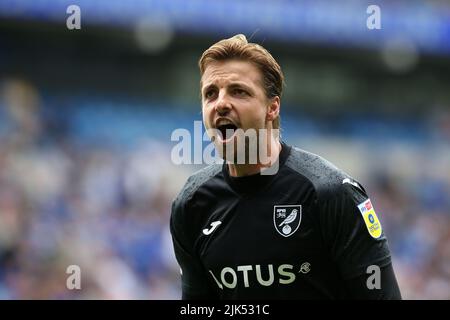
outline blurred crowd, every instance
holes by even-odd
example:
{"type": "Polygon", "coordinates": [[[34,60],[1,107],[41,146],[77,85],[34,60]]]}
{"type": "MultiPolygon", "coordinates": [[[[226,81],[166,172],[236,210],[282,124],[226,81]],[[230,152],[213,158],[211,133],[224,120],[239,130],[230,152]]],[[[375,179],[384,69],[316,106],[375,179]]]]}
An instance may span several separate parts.
{"type": "Polygon", "coordinates": [[[182,168],[171,168],[168,159],[170,155],[170,146],[161,144],[149,138],[140,142],[138,147],[127,150],[107,144],[76,143],[68,130],[51,123],[42,117],[41,99],[35,88],[21,81],[10,81],[3,86],[3,106],[1,112],[0,157],[0,299],[67,299],[78,298],[119,299],[174,299],[179,297],[179,271],[172,253],[172,246],[168,228],[171,200],[182,185],[176,183],[183,175],[182,168]],[[71,265],[78,265],[81,271],[81,290],[68,290],[66,286],[67,268],[71,265]]]}
{"type": "MultiPolygon", "coordinates": [[[[170,162],[171,141],[144,137],[133,146],[120,146],[111,141],[98,142],[81,140],[61,119],[70,124],[72,114],[62,107],[57,119],[45,116],[45,100],[35,86],[21,80],[10,80],[2,82],[0,100],[0,299],[180,299],[179,270],[172,252],[172,245],[168,227],[171,201],[194,168],[174,165],[170,162]],[[66,285],[69,265],[78,265],[81,271],[81,290],[69,290],[66,285]]],[[[347,164],[368,190],[389,240],[393,256],[393,262],[404,299],[450,299],[450,155],[448,127],[443,124],[441,138],[431,144],[393,143],[375,147],[372,142],[362,146],[356,162],[350,152],[341,152],[352,143],[344,139],[336,153],[324,143],[314,143],[314,151],[325,156],[329,155],[336,164],[347,164]]],[[[287,141],[302,147],[301,141],[287,141]]]]}

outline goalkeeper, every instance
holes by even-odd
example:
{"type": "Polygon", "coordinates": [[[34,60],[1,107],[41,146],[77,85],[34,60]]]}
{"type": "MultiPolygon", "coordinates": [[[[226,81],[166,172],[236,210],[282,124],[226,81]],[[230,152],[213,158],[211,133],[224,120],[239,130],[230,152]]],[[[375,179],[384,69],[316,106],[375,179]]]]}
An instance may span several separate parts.
{"type": "Polygon", "coordinates": [[[225,163],[211,165],[191,176],[173,203],[170,227],[177,260],[180,266],[183,299],[402,299],[394,272],[387,240],[372,202],[361,184],[319,156],[291,146],[282,141],[278,132],[280,125],[280,101],[284,79],[280,66],[266,49],[256,44],[249,43],[242,34],[218,42],[205,51],[199,61],[203,122],[225,163]]]}

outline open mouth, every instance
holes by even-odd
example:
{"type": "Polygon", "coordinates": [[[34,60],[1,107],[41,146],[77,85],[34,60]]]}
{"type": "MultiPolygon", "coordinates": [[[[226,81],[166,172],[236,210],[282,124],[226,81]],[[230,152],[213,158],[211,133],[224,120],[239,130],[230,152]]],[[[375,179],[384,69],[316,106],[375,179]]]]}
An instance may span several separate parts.
{"type": "Polygon", "coordinates": [[[218,138],[224,142],[228,142],[234,135],[237,129],[237,126],[231,123],[226,124],[220,125],[217,127],[220,132],[221,136],[218,138]]]}

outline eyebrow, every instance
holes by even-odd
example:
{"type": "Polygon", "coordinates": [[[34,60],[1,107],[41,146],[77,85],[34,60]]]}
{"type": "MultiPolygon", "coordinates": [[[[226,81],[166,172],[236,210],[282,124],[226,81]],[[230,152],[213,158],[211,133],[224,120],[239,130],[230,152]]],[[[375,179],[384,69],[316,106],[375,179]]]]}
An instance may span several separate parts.
{"type": "MultiPolygon", "coordinates": [[[[241,82],[232,82],[232,83],[227,86],[232,89],[235,88],[243,88],[248,91],[252,93],[255,91],[252,88],[245,84],[241,82]]],[[[218,87],[214,84],[212,83],[210,84],[209,84],[202,89],[202,95],[210,89],[218,87]]]]}
{"type": "Polygon", "coordinates": [[[232,83],[228,86],[231,88],[235,88],[239,87],[240,88],[244,88],[245,90],[253,92],[253,91],[250,87],[245,84],[240,82],[235,82],[237,83],[232,83]]]}
{"type": "Polygon", "coordinates": [[[210,84],[208,85],[202,89],[201,93],[202,91],[202,95],[203,94],[208,91],[208,90],[218,86],[214,85],[216,84],[210,84]]]}

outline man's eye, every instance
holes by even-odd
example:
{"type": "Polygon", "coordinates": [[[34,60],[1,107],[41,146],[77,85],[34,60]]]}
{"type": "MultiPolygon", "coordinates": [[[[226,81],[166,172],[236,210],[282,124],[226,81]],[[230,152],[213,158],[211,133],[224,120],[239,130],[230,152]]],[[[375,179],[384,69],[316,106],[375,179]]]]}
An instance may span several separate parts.
{"type": "Polygon", "coordinates": [[[209,98],[213,97],[213,96],[215,92],[214,90],[208,90],[210,91],[206,91],[204,95],[204,98],[208,99],[209,98]]]}
{"type": "Polygon", "coordinates": [[[245,90],[241,89],[234,89],[234,94],[239,96],[243,96],[248,94],[247,93],[245,90]]]}

